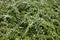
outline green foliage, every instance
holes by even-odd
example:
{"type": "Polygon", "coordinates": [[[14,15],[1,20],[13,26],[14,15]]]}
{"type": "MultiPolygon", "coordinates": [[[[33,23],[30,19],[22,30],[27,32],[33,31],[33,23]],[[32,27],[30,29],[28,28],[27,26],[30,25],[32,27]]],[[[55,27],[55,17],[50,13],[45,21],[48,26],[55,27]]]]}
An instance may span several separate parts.
{"type": "Polygon", "coordinates": [[[0,0],[0,40],[60,40],[60,0],[0,0]]]}

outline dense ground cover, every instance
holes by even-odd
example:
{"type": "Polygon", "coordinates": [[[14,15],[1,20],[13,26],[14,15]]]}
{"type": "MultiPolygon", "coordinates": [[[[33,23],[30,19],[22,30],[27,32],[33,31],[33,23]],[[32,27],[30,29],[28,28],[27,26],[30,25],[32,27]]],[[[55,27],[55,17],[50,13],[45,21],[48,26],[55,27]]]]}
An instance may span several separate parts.
{"type": "Polygon", "coordinates": [[[0,0],[0,40],[60,40],[60,0],[0,0]]]}

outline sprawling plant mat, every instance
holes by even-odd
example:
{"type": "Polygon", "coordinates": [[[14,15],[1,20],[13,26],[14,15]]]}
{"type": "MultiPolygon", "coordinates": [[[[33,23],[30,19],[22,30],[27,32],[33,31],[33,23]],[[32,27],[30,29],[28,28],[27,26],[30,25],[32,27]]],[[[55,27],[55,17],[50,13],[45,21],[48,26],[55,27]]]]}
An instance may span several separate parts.
{"type": "Polygon", "coordinates": [[[60,40],[60,0],[0,0],[0,40],[60,40]]]}

